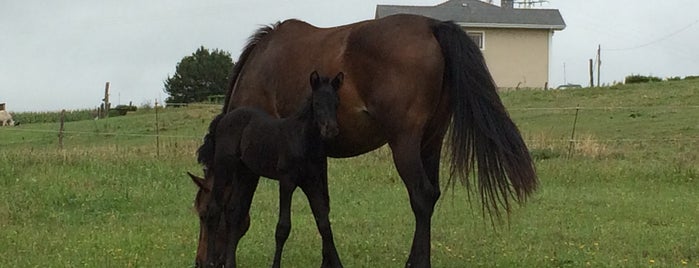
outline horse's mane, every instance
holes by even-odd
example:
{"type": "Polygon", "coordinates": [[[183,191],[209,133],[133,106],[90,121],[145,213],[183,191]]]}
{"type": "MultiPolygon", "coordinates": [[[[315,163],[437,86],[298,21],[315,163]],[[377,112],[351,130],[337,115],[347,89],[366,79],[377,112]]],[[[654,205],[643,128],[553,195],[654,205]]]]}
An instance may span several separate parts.
{"type": "Polygon", "coordinates": [[[226,113],[228,110],[229,102],[241,71],[245,64],[248,58],[259,42],[265,37],[276,29],[282,22],[276,22],[276,23],[269,25],[264,26],[260,28],[249,38],[247,43],[243,51],[239,57],[238,62],[234,66],[231,73],[229,83],[229,88],[226,95],[222,111],[222,113],[226,113]]]}
{"type": "Polygon", "coordinates": [[[208,168],[212,167],[213,163],[215,148],[215,133],[218,123],[224,116],[228,109],[229,101],[232,95],[235,84],[248,58],[258,43],[267,35],[275,30],[281,22],[278,22],[273,24],[261,27],[249,38],[247,43],[237,62],[231,72],[229,83],[229,89],[226,95],[223,107],[221,114],[217,115],[210,123],[208,133],[204,136],[203,143],[197,150],[197,162],[208,168]]]}
{"type": "Polygon", "coordinates": [[[197,153],[197,162],[208,168],[211,168],[213,164],[215,149],[215,135],[217,126],[219,122],[225,115],[225,113],[221,113],[214,118],[210,123],[208,133],[205,135],[203,144],[198,148],[197,153]]]}

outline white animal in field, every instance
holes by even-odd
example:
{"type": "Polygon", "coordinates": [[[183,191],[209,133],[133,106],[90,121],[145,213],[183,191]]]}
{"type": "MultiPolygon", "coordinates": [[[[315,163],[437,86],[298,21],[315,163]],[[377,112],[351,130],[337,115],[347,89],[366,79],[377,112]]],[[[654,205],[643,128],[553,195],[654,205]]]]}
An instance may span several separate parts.
{"type": "Polygon", "coordinates": [[[5,110],[1,110],[0,113],[0,121],[2,126],[13,126],[14,124],[14,122],[10,113],[5,110]]]}

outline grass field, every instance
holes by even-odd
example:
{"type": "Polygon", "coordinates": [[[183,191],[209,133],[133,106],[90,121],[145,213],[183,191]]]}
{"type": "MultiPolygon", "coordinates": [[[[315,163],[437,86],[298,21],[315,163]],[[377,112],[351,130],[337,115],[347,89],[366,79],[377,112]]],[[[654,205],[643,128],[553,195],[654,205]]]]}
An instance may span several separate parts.
{"type": "MultiPolygon", "coordinates": [[[[433,267],[699,267],[699,97],[699,81],[674,81],[609,88],[559,91],[522,91],[501,93],[504,101],[528,142],[542,183],[539,190],[526,205],[516,208],[507,222],[493,228],[481,214],[478,202],[468,203],[464,188],[445,189],[433,218],[432,257],[433,267]],[[579,109],[573,146],[569,143],[577,105],[579,109]]],[[[0,130],[0,267],[187,267],[193,264],[199,222],[191,207],[196,189],[184,172],[201,173],[193,154],[218,107],[204,106],[159,111],[157,142],[154,110],[136,112],[123,117],[66,123],[63,149],[58,149],[58,123],[28,124],[0,130]]],[[[414,222],[404,187],[393,166],[388,148],[350,159],[330,160],[331,219],[338,249],[346,267],[402,267],[408,255],[414,222]]],[[[252,207],[252,227],[239,246],[239,262],[242,267],[265,267],[271,265],[278,202],[276,182],[262,179],[252,207]]],[[[320,263],[320,239],[304,196],[299,191],[294,199],[292,232],[282,261],[285,267],[317,267],[320,263]]]]}

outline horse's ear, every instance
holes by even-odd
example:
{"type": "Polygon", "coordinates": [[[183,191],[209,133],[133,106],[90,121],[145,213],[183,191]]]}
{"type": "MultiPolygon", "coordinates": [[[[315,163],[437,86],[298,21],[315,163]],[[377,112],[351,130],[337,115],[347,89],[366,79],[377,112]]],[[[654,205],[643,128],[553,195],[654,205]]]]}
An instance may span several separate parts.
{"type": "Polygon", "coordinates": [[[331,84],[333,88],[337,91],[340,87],[343,82],[344,78],[344,74],[343,72],[339,72],[333,80],[332,80],[331,84]]]}
{"type": "Polygon", "coordinates": [[[189,172],[187,172],[187,173],[195,184],[201,189],[205,191],[209,191],[208,187],[206,187],[206,180],[193,174],[189,172]]]}
{"type": "Polygon", "coordinates": [[[320,81],[319,75],[317,71],[313,71],[310,76],[310,81],[312,89],[314,89],[318,88],[318,85],[320,81]]]}

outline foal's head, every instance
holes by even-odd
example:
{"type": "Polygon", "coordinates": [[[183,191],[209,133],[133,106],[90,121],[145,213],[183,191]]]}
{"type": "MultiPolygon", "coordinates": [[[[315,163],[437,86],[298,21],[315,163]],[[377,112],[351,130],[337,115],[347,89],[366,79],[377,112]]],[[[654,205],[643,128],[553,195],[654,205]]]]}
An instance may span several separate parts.
{"type": "Polygon", "coordinates": [[[337,108],[339,104],[339,97],[337,92],[342,84],[345,75],[341,72],[336,75],[332,80],[326,77],[320,77],[318,73],[315,70],[310,77],[312,92],[310,99],[310,103],[314,121],[319,129],[322,138],[327,139],[333,138],[338,135],[339,131],[337,120],[337,108]]]}

